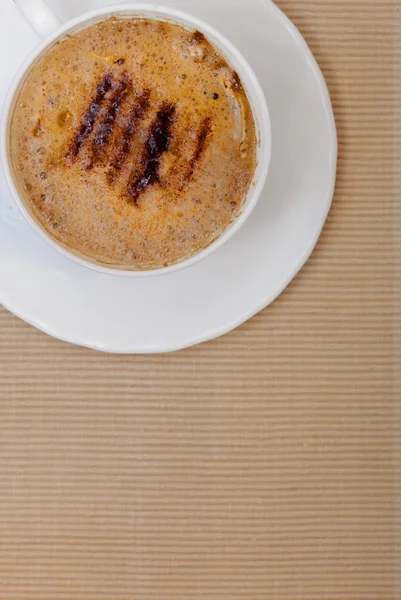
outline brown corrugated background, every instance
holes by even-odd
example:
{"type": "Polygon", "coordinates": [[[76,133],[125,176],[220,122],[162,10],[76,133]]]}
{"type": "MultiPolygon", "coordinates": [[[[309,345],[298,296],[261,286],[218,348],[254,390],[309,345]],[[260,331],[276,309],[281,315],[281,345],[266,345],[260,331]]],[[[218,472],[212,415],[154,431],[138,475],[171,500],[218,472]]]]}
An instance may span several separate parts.
{"type": "Polygon", "coordinates": [[[0,308],[0,600],[206,600],[399,600],[401,596],[400,564],[401,418],[401,339],[400,332],[401,256],[400,136],[401,132],[401,3],[397,0],[278,0],[279,4],[301,30],[323,69],[331,91],[339,134],[339,172],[335,201],[319,245],[306,267],[277,302],[237,331],[217,341],[171,355],[152,357],[105,356],[49,339],[0,308]]]}

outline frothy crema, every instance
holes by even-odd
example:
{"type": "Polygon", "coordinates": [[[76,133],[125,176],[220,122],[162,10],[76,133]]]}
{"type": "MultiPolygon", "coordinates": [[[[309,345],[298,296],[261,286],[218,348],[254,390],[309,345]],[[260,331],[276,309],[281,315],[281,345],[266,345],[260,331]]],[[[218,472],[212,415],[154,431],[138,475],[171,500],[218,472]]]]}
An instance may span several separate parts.
{"type": "Polygon", "coordinates": [[[130,18],[111,18],[56,43],[32,69],[19,95],[11,126],[11,152],[17,179],[37,219],[53,237],[74,250],[103,264],[141,270],[170,265],[202,250],[222,234],[240,212],[255,173],[257,139],[251,107],[239,78],[221,54],[198,32],[190,32],[172,23],[130,18]]]}

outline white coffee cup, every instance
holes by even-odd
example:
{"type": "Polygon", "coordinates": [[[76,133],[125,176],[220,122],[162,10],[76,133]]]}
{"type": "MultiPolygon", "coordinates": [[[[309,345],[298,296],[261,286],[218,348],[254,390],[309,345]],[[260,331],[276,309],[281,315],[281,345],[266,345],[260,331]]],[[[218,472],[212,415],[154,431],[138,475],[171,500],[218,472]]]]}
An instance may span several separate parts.
{"type": "Polygon", "coordinates": [[[258,80],[249,64],[239,51],[222,35],[209,25],[196,18],[179,11],[156,5],[135,3],[112,6],[89,12],[62,25],[45,2],[41,0],[14,0],[35,31],[44,39],[30,54],[18,72],[7,97],[1,122],[1,160],[7,180],[17,205],[28,222],[45,241],[62,254],[83,266],[107,274],[135,277],[151,276],[170,273],[194,264],[205,258],[224,245],[247,220],[258,201],[267,177],[271,153],[271,125],[266,100],[258,80]],[[107,266],[81,254],[52,238],[35,217],[28,202],[24,198],[18,189],[10,152],[10,128],[16,101],[22,86],[35,63],[59,40],[111,16],[120,16],[153,19],[173,22],[191,31],[199,30],[219,50],[239,76],[246,92],[252,109],[258,135],[257,164],[254,178],[240,214],[224,233],[204,250],[170,266],[146,271],[137,271],[107,266]]]}

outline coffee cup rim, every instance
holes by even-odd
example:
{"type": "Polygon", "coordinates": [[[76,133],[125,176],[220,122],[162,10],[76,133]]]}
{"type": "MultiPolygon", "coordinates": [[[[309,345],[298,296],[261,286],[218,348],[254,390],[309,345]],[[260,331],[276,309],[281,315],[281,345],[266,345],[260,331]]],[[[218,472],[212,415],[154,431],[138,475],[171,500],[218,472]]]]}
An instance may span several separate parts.
{"type": "Polygon", "coordinates": [[[137,278],[164,275],[187,268],[203,260],[225,245],[244,224],[252,213],[264,188],[270,165],[272,140],[270,116],[265,96],[258,79],[245,57],[225,36],[207,23],[187,13],[160,5],[124,3],[86,12],[80,16],[70,20],[57,29],[34,48],[17,72],[6,98],[1,121],[1,145],[0,149],[1,161],[6,179],[18,207],[27,221],[45,242],[66,257],[78,264],[93,271],[108,275],[137,278]],[[230,65],[238,74],[249,100],[257,131],[258,145],[256,170],[241,212],[221,235],[203,250],[168,266],[149,270],[138,270],[103,264],[75,251],[66,245],[52,237],[33,214],[27,201],[22,197],[15,180],[10,150],[10,128],[18,94],[29,73],[37,61],[59,40],[69,33],[75,33],[109,17],[122,15],[138,18],[170,21],[189,30],[199,30],[223,55],[230,65]]]}

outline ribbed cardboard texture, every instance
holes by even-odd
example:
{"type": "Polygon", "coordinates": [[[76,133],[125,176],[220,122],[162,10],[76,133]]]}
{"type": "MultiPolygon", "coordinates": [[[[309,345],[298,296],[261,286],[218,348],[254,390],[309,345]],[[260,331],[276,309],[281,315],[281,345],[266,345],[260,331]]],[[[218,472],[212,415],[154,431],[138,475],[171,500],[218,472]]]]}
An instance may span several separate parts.
{"type": "Polygon", "coordinates": [[[280,0],[278,4],[301,30],[322,67],[331,92],[339,134],[339,171],[334,205],[317,248],[310,261],[278,301],[240,329],[216,341],[172,355],[149,357],[106,356],[53,340],[0,309],[0,600],[186,600],[190,599],[233,600],[400,600],[400,562],[401,384],[400,378],[401,218],[400,152],[401,114],[401,8],[399,0],[280,0]]]}

